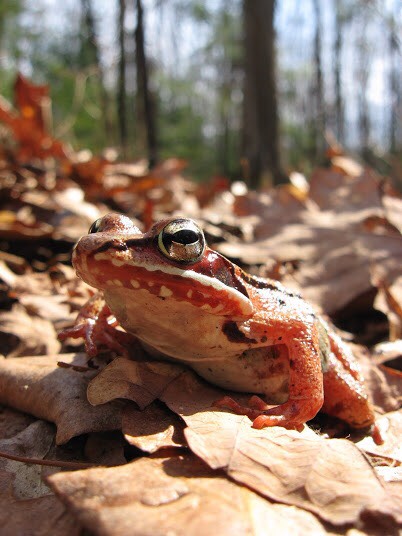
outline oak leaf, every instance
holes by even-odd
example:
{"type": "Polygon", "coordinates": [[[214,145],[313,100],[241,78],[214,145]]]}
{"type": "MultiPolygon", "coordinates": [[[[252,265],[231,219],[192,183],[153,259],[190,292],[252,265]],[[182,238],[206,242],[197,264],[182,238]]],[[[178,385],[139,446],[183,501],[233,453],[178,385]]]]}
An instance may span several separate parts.
{"type": "Polygon", "coordinates": [[[387,495],[369,462],[354,444],[346,440],[324,439],[309,432],[306,426],[302,434],[276,427],[257,430],[251,428],[249,419],[234,414],[217,411],[211,408],[214,399],[219,398],[219,391],[208,387],[189,372],[172,382],[161,397],[168,406],[182,417],[188,426],[184,431],[190,449],[215,469],[224,469],[229,476],[271,499],[301,507],[311,511],[333,524],[356,523],[365,512],[382,513],[401,520],[401,513],[393,500],[387,495]]]}
{"type": "Polygon", "coordinates": [[[35,316],[29,315],[25,309],[19,304],[15,304],[11,311],[0,312],[0,328],[3,339],[6,334],[9,338],[7,345],[2,345],[10,348],[8,355],[11,357],[33,355],[54,354],[58,352],[61,346],[52,323],[48,320],[35,316]]]}
{"type": "Polygon", "coordinates": [[[15,138],[19,144],[19,157],[23,160],[35,157],[43,158],[51,156],[64,158],[66,155],[66,149],[61,142],[52,138],[48,133],[45,118],[49,113],[50,105],[49,91],[48,86],[42,85],[34,85],[20,74],[16,78],[14,89],[15,98],[17,110],[13,110],[9,104],[3,99],[0,100],[0,121],[4,122],[12,131],[15,138]]]}
{"type": "MultiPolygon", "coordinates": [[[[48,423],[41,421],[36,421],[30,425],[25,429],[11,438],[0,440],[0,452],[16,456],[20,456],[28,458],[42,459],[46,456],[52,445],[54,438],[54,427],[48,423]]],[[[42,480],[42,467],[38,465],[23,464],[17,461],[0,457],[0,470],[16,475],[13,482],[13,496],[17,499],[28,499],[40,497],[51,493],[49,489],[42,480]]]]}
{"type": "MultiPolygon", "coordinates": [[[[379,512],[396,517],[398,511],[391,497],[387,495],[369,462],[354,444],[346,440],[332,440],[322,439],[306,427],[302,434],[276,427],[259,430],[252,429],[249,418],[217,410],[213,402],[222,397],[223,392],[208,385],[191,372],[187,371],[172,377],[163,387],[158,383],[159,395],[154,394],[187,423],[184,433],[190,449],[214,469],[222,469],[233,479],[271,499],[304,508],[337,525],[356,523],[365,512],[375,513],[379,512]]],[[[141,389],[147,388],[141,383],[146,377],[141,370],[148,364],[131,362],[122,359],[115,366],[113,373],[118,369],[118,385],[123,386],[122,393],[130,393],[130,398],[135,401],[135,394],[140,393],[139,398],[142,403],[141,389]],[[135,382],[135,390],[129,387],[130,380],[135,382]],[[125,371],[130,375],[124,378],[125,371]]],[[[110,395],[119,396],[119,390],[106,385],[108,390],[103,401],[110,400],[110,395]]],[[[153,374],[157,373],[158,363],[152,362],[153,374]]],[[[112,368],[110,364],[102,373],[106,376],[112,368]]],[[[161,371],[165,370],[165,363],[161,363],[161,371]]],[[[102,402],[98,394],[97,403],[102,402]]],[[[109,380],[113,381],[113,376],[109,376],[109,380]]]]}
{"type": "Polygon", "coordinates": [[[107,536],[134,534],[158,536],[173,534],[178,536],[208,534],[230,535],[237,534],[266,534],[270,532],[277,534],[325,534],[325,530],[313,515],[293,507],[271,504],[253,492],[219,476],[194,456],[165,459],[150,459],[144,458],[124,466],[105,469],[93,469],[71,473],[60,473],[49,478],[49,483],[59,497],[77,518],[89,531],[107,536]]]}
{"type": "Polygon", "coordinates": [[[167,385],[183,372],[183,368],[175,364],[156,362],[137,362],[124,358],[118,358],[114,360],[104,369],[89,383],[87,395],[90,403],[94,405],[104,404],[104,403],[117,398],[123,398],[135,401],[138,406],[143,409],[159,397],[160,393],[165,389],[167,385]]]}
{"type": "Polygon", "coordinates": [[[2,534],[7,535],[17,535],[32,534],[36,536],[47,536],[50,534],[60,536],[79,536],[82,532],[81,528],[77,522],[71,514],[67,512],[63,504],[53,495],[48,495],[32,499],[18,500],[14,497],[12,492],[14,477],[11,473],[4,472],[0,472],[0,525],[2,534]]]}
{"type": "Polygon", "coordinates": [[[379,428],[385,440],[383,444],[379,445],[376,444],[371,436],[365,437],[355,444],[366,452],[379,456],[388,458],[397,462],[402,463],[402,446],[401,442],[402,432],[402,410],[387,413],[376,420],[376,424],[379,428]]]}
{"type": "Polygon", "coordinates": [[[14,410],[10,408],[0,406],[0,440],[8,439],[14,436],[20,432],[25,429],[37,419],[27,414],[14,410]]]}
{"type": "Polygon", "coordinates": [[[122,431],[126,440],[129,444],[138,448],[145,452],[152,453],[157,451],[162,448],[175,447],[182,447],[187,445],[183,433],[184,423],[165,407],[154,403],[142,410],[138,410],[132,405],[127,405],[123,413],[122,424],[122,431]]]}
{"type": "Polygon", "coordinates": [[[98,407],[94,407],[89,404],[86,397],[87,385],[97,371],[78,372],[72,369],[60,368],[57,364],[59,360],[69,363],[81,362],[76,355],[53,356],[0,359],[0,403],[31,414],[39,418],[54,422],[57,427],[56,443],[61,444],[78,435],[89,432],[113,430],[121,428],[121,413],[124,406],[123,402],[115,402],[98,407]]]}
{"type": "MultiPolygon", "coordinates": [[[[35,464],[27,464],[1,457],[0,462],[0,532],[5,535],[12,534],[33,534],[40,536],[55,534],[63,536],[78,535],[79,529],[78,525],[71,515],[66,512],[64,507],[56,498],[43,480],[44,473],[42,466],[35,464]]],[[[37,421],[30,424],[13,436],[6,439],[0,440],[0,452],[7,454],[26,458],[43,459],[49,451],[54,440],[54,427],[43,421],[37,421]]],[[[19,423],[23,424],[23,420],[19,419],[19,423]]]]}

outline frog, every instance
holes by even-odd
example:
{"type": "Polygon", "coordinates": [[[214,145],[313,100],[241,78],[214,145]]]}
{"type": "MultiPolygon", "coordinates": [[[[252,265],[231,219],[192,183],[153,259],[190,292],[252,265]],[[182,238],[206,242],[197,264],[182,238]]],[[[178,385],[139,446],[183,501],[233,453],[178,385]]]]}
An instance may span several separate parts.
{"type": "Polygon", "coordinates": [[[252,395],[246,403],[241,404],[228,394],[215,401],[214,406],[247,416],[256,429],[275,426],[299,430],[320,411],[340,419],[355,429],[373,428],[374,416],[358,363],[349,347],[323,317],[299,293],[287,288],[277,280],[251,275],[216,251],[208,247],[202,229],[194,220],[184,217],[173,217],[161,220],[144,233],[125,214],[109,213],[94,222],[86,235],[79,239],[73,250],[72,261],[78,277],[98,291],[79,314],[75,325],[62,333],[60,338],[85,337],[88,354],[95,355],[102,343],[118,353],[124,353],[130,340],[135,341],[153,358],[178,362],[191,368],[206,381],[225,390],[252,395]]]}

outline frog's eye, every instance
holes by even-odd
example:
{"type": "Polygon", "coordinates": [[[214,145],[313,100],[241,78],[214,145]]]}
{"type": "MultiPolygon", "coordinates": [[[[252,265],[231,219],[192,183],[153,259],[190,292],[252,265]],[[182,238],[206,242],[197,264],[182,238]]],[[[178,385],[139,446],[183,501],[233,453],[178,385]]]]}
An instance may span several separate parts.
{"type": "Polygon", "coordinates": [[[168,258],[177,262],[190,264],[196,262],[201,259],[205,249],[205,239],[202,230],[192,220],[184,219],[178,219],[168,223],[158,235],[158,246],[161,252],[168,258]]]}
{"type": "Polygon", "coordinates": [[[103,218],[98,218],[97,220],[93,222],[88,231],[88,234],[91,234],[99,232],[101,227],[101,223],[103,218]]]}

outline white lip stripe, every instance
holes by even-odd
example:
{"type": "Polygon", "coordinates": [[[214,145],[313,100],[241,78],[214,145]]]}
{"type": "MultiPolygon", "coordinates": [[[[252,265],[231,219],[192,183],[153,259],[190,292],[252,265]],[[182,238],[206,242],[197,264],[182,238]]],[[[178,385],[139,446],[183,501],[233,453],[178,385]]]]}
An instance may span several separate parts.
{"type": "MultiPolygon", "coordinates": [[[[241,304],[242,312],[245,314],[252,314],[253,308],[251,301],[241,293],[235,289],[226,285],[217,279],[206,276],[190,270],[181,269],[177,267],[161,265],[151,265],[134,261],[133,259],[125,259],[124,262],[119,260],[119,263],[145,269],[149,272],[159,271],[173,275],[178,275],[185,278],[194,280],[204,286],[212,287],[218,291],[225,291],[233,295],[241,304]]],[[[96,253],[96,260],[102,260],[113,261],[107,253],[96,253]]]]}

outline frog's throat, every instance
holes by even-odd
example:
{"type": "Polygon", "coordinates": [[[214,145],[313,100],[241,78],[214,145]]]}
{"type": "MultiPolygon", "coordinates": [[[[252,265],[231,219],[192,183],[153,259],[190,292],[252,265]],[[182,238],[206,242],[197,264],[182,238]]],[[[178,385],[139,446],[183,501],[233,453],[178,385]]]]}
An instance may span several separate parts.
{"type": "MultiPolygon", "coordinates": [[[[247,316],[251,316],[254,310],[251,300],[245,295],[236,289],[226,284],[215,278],[207,276],[190,269],[184,269],[177,267],[158,264],[143,263],[130,259],[122,259],[110,258],[106,253],[96,253],[94,256],[95,261],[106,261],[110,262],[117,268],[131,266],[135,269],[144,270],[148,272],[159,272],[165,274],[176,276],[194,281],[203,287],[210,287],[218,292],[225,292],[232,296],[239,306],[242,315],[247,316]]],[[[135,281],[135,274],[131,280],[135,281]]],[[[164,284],[168,288],[168,281],[164,284]]],[[[134,283],[132,282],[133,287],[136,288],[134,283]]]]}

